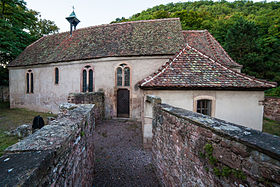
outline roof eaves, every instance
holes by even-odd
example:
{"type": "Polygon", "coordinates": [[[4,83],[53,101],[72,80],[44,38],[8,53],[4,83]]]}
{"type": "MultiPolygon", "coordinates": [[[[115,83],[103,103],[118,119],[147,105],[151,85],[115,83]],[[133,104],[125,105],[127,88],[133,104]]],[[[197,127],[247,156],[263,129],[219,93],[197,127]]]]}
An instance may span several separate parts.
{"type": "Polygon", "coordinates": [[[225,87],[227,86],[222,87],[206,86],[200,86],[202,87],[196,86],[163,86],[146,86],[148,87],[142,86],[144,87],[140,87],[141,89],[146,90],[219,90],[236,91],[262,91],[272,88],[270,87],[225,87]]]}

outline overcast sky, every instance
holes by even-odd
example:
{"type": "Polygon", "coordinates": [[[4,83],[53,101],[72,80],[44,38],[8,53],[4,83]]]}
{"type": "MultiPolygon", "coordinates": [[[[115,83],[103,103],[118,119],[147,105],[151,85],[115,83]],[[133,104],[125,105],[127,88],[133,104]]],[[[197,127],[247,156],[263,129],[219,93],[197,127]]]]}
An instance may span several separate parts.
{"type": "MultiPolygon", "coordinates": [[[[81,21],[77,27],[78,28],[86,27],[96,25],[105,24],[109,23],[117,18],[125,17],[127,18],[132,15],[139,12],[152,7],[156,5],[165,4],[172,2],[174,3],[179,2],[188,2],[185,0],[122,0],[25,0],[29,9],[35,10],[41,13],[42,18],[51,20],[55,21],[56,25],[60,28],[60,32],[68,31],[70,26],[65,17],[69,16],[72,11],[72,6],[74,5],[76,14],[79,20],[81,21]]],[[[255,1],[261,1],[257,0],[255,1]]]]}

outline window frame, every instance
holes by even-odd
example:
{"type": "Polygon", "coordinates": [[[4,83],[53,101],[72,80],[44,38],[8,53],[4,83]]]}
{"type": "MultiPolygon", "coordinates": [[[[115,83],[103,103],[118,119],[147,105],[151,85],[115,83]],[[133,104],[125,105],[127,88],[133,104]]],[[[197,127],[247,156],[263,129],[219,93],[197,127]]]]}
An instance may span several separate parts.
{"type": "Polygon", "coordinates": [[[126,63],[122,63],[118,65],[115,69],[115,83],[116,87],[121,88],[130,88],[131,86],[131,67],[126,63]],[[129,79],[128,85],[125,85],[126,81],[125,70],[126,69],[128,68],[129,72],[128,77],[129,75],[128,81],[129,79]],[[117,84],[119,83],[118,78],[119,78],[118,75],[118,69],[121,68],[121,80],[122,84],[121,85],[117,84]]]}
{"type": "Polygon", "coordinates": [[[34,92],[34,73],[32,69],[28,69],[25,74],[25,93],[28,94],[33,94],[34,92]],[[28,76],[28,81],[27,79],[28,76]]]}
{"type": "Polygon", "coordinates": [[[88,65],[84,65],[81,70],[80,77],[80,92],[85,93],[91,93],[95,91],[95,73],[94,69],[92,65],[86,64],[88,65]],[[86,73],[86,87],[84,91],[84,88],[84,70],[86,73]],[[91,92],[89,89],[90,89],[89,83],[90,85],[90,80],[92,80],[92,88],[91,92]],[[92,71],[92,79],[90,79],[90,71],[92,71]]]}
{"type": "MultiPolygon", "coordinates": [[[[197,111],[197,107],[198,101],[203,100],[207,100],[211,101],[211,114],[208,116],[215,117],[216,104],[216,100],[215,97],[207,95],[202,95],[194,97],[193,102],[193,112],[198,113],[197,111]]],[[[200,114],[202,114],[201,112],[200,114]]]]}

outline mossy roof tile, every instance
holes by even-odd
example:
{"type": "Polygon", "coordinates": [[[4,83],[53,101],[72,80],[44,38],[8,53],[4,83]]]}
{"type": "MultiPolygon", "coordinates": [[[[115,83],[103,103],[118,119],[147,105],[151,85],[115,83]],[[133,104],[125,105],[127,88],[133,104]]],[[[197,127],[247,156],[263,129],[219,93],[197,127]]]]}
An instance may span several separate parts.
{"type": "Polygon", "coordinates": [[[184,39],[181,30],[181,26],[179,18],[169,18],[171,19],[148,20],[102,25],[84,28],[73,31],[72,37],[69,32],[67,32],[46,36],[41,38],[29,46],[13,61],[9,65],[10,67],[15,66],[25,66],[30,65],[63,62],[105,57],[130,56],[164,55],[172,55],[182,47],[184,43],[184,39]]]}

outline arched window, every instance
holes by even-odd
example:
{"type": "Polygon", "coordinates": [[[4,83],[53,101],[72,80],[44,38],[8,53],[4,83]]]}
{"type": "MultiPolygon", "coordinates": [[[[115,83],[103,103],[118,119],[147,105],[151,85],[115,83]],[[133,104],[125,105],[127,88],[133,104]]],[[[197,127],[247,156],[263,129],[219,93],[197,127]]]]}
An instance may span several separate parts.
{"type": "Polygon", "coordinates": [[[33,74],[32,70],[28,70],[26,74],[26,93],[33,93],[34,87],[33,78],[34,80],[33,75],[33,74]]]}
{"type": "Polygon", "coordinates": [[[126,64],[122,64],[117,68],[116,75],[116,80],[117,78],[116,82],[117,86],[130,86],[130,69],[126,64]]]}
{"type": "Polygon", "coordinates": [[[59,70],[56,66],[55,71],[55,84],[58,84],[59,82],[59,70]]]}
{"type": "Polygon", "coordinates": [[[202,95],[204,96],[198,96],[194,98],[194,112],[200,113],[206,115],[208,115],[214,117],[215,111],[215,98],[212,96],[206,95],[202,95]]]}
{"type": "Polygon", "coordinates": [[[82,92],[93,92],[94,90],[94,81],[93,76],[94,72],[92,67],[88,65],[86,66],[82,69],[82,80],[81,78],[82,82],[81,82],[82,84],[82,92]]]}

